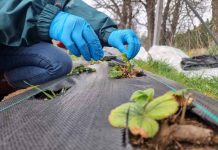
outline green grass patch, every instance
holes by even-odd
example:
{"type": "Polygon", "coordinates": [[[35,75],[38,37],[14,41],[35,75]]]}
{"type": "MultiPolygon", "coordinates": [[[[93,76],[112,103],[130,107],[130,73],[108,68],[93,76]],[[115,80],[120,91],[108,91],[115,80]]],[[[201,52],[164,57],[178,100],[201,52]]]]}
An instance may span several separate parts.
{"type": "Polygon", "coordinates": [[[197,77],[188,77],[183,73],[179,72],[168,64],[164,62],[152,60],[145,61],[137,60],[133,60],[132,62],[137,66],[145,70],[153,73],[167,78],[175,81],[183,85],[187,88],[190,88],[198,91],[205,95],[206,95],[215,99],[218,99],[218,77],[210,78],[212,79],[207,78],[197,77]]]}

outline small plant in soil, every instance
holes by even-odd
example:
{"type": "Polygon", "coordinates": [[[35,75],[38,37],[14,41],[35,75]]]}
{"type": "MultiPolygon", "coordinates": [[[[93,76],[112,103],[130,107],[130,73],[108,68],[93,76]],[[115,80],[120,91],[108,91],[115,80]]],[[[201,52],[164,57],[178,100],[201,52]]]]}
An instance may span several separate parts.
{"type": "Polygon", "coordinates": [[[124,53],[122,56],[122,61],[125,63],[121,64],[110,62],[109,61],[109,66],[111,67],[109,71],[109,76],[112,78],[118,79],[121,78],[130,78],[139,77],[144,75],[143,71],[135,68],[134,67],[129,60],[128,60],[126,55],[124,53]]]}
{"type": "Polygon", "coordinates": [[[96,69],[88,67],[86,67],[86,66],[81,64],[81,65],[78,66],[73,69],[68,75],[78,75],[82,73],[86,73],[84,72],[89,73],[96,72],[96,69]]]}
{"type": "Polygon", "coordinates": [[[214,144],[218,147],[218,137],[216,132],[210,129],[206,128],[201,125],[195,123],[191,123],[187,120],[185,120],[186,107],[192,103],[193,99],[186,89],[175,92],[170,91],[154,99],[154,89],[150,89],[140,90],[133,93],[131,97],[131,101],[123,104],[112,110],[109,116],[109,122],[113,127],[122,128],[126,129],[129,133],[130,137],[128,142],[134,146],[142,148],[155,149],[166,149],[173,145],[171,144],[175,142],[174,146],[181,147],[180,142],[183,142],[200,145],[202,144],[206,145],[214,144]]]}
{"type": "MultiPolygon", "coordinates": [[[[36,85],[32,85],[29,83],[25,81],[23,82],[32,88],[36,90],[40,91],[40,93],[34,96],[36,97],[34,98],[46,100],[51,100],[58,96],[65,94],[68,89],[64,88],[66,87],[59,89],[61,90],[56,91],[52,90],[49,90],[45,91],[41,89],[37,86],[36,85]]],[[[96,70],[92,68],[88,67],[85,66],[81,64],[82,65],[80,65],[76,67],[68,74],[69,76],[74,75],[78,75],[85,72],[88,73],[96,72],[96,70]]]]}
{"type": "Polygon", "coordinates": [[[42,97],[43,94],[43,99],[47,100],[51,100],[55,98],[56,96],[56,94],[53,90],[45,91],[38,87],[39,86],[33,85],[31,84],[26,81],[23,82],[32,88],[36,90],[41,92],[41,95],[40,93],[36,95],[40,96],[39,95],[42,97]]]}

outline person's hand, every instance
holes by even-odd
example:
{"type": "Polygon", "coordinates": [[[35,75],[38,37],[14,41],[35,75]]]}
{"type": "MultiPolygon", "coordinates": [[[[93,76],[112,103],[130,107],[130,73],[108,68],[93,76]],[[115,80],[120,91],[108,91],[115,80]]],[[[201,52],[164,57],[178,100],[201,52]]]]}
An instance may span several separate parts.
{"type": "Polygon", "coordinates": [[[63,12],[59,12],[55,17],[51,24],[49,31],[49,33],[50,37],[56,40],[60,41],[64,44],[66,48],[70,50],[72,54],[78,56],[82,55],[83,56],[85,60],[90,61],[92,57],[96,61],[102,58],[104,53],[103,52],[101,44],[97,36],[94,31],[88,23],[83,18],[75,16],[71,14],[63,12]]]}
{"type": "Polygon", "coordinates": [[[130,29],[126,29],[124,30],[116,30],[114,31],[109,35],[108,42],[109,45],[118,49],[121,53],[125,53],[126,54],[128,59],[131,59],[135,57],[139,51],[141,46],[141,43],[139,39],[135,33],[130,29]],[[125,46],[126,45],[128,46],[127,50],[125,46]]]}

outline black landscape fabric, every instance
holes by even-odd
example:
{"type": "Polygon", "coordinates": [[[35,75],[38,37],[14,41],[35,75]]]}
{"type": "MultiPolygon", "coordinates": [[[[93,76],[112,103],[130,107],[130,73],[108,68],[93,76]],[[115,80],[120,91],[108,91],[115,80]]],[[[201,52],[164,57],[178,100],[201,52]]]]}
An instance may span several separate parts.
{"type": "MultiPolygon", "coordinates": [[[[122,145],[122,134],[120,129],[112,128],[108,121],[108,116],[111,110],[119,105],[128,101],[132,93],[136,90],[148,88],[154,88],[157,96],[158,96],[170,90],[167,87],[153,79],[152,78],[167,82],[169,84],[177,88],[181,88],[181,86],[171,81],[154,76],[148,73],[147,76],[131,79],[110,79],[108,76],[108,67],[107,62],[99,65],[95,65],[97,72],[89,74],[83,74],[77,77],[68,77],[72,86],[65,95],[57,97],[54,100],[48,101],[37,100],[33,98],[30,98],[17,104],[10,108],[0,112],[0,150],[111,150],[132,149],[131,147],[123,148],[122,145]]],[[[0,103],[0,108],[1,110],[18,101],[19,100],[13,99],[13,100],[0,103]]],[[[204,96],[198,95],[206,103],[207,100],[213,102],[213,107],[218,106],[217,101],[213,101],[204,96]]],[[[217,114],[217,108],[213,111],[217,114]]]]}

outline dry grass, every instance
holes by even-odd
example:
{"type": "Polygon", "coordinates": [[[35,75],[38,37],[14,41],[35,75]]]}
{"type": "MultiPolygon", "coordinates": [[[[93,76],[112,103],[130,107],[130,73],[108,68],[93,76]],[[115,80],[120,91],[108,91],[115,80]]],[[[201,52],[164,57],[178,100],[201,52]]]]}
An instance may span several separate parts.
{"type": "Polygon", "coordinates": [[[196,56],[207,54],[208,54],[208,50],[205,48],[196,48],[198,49],[193,49],[187,50],[186,54],[191,57],[196,56]]]}
{"type": "Polygon", "coordinates": [[[13,97],[20,94],[32,89],[31,87],[27,87],[29,88],[19,90],[12,93],[7,96],[5,96],[3,100],[5,100],[13,97]]]}

